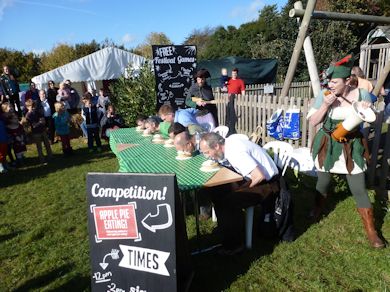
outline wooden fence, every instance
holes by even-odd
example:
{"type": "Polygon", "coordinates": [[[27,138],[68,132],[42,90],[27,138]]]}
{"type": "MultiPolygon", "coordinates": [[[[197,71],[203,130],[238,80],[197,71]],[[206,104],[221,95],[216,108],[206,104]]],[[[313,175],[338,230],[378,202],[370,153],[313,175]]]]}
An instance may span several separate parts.
{"type": "MultiPolygon", "coordinates": [[[[289,91],[288,96],[293,96],[310,99],[310,98],[314,98],[312,88],[310,80],[309,82],[295,82],[291,84],[289,91]]],[[[283,86],[283,83],[276,83],[274,84],[261,84],[247,85],[246,88],[246,92],[247,94],[258,95],[265,95],[264,90],[264,88],[268,86],[268,87],[272,86],[273,88],[273,95],[280,96],[281,91],[283,86]]]]}
{"type": "MultiPolygon", "coordinates": [[[[288,140],[295,148],[302,147],[310,147],[315,131],[314,127],[310,126],[306,118],[311,100],[307,98],[296,97],[287,97],[283,98],[272,95],[259,95],[245,94],[247,95],[237,97],[235,103],[235,107],[238,117],[238,121],[236,125],[237,132],[249,135],[254,132],[257,126],[261,126],[263,130],[261,134],[261,139],[264,143],[273,139],[266,134],[266,122],[277,109],[283,109],[284,111],[290,108],[296,108],[300,109],[301,115],[301,129],[302,135],[300,140],[288,140]]],[[[221,125],[226,125],[226,107],[228,99],[228,95],[226,94],[215,93],[215,99],[217,100],[218,114],[219,121],[221,125]]]]}

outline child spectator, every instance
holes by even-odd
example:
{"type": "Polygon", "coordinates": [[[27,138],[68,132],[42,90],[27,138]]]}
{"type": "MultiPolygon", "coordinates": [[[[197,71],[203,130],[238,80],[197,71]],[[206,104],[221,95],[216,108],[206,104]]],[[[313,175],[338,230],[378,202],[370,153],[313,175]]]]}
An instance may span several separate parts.
{"type": "Polygon", "coordinates": [[[110,102],[109,97],[104,95],[104,90],[102,87],[99,91],[99,94],[97,104],[98,109],[99,109],[104,113],[105,113],[110,102]]]}
{"type": "Polygon", "coordinates": [[[47,163],[43,155],[42,148],[42,142],[44,143],[48,159],[52,158],[52,151],[50,145],[49,140],[47,136],[45,123],[45,119],[41,111],[37,109],[36,104],[32,99],[28,99],[25,104],[28,111],[26,115],[26,118],[29,123],[31,127],[32,136],[32,140],[36,145],[39,159],[42,164],[46,165],[47,163]]]}
{"type": "Polygon", "coordinates": [[[225,93],[229,90],[228,89],[227,87],[229,78],[228,76],[228,72],[226,68],[222,68],[221,71],[220,82],[220,86],[221,92],[225,93]]]}
{"type": "Polygon", "coordinates": [[[109,105],[106,112],[103,116],[101,120],[102,134],[102,138],[108,140],[111,131],[116,129],[125,127],[125,124],[123,119],[120,115],[115,112],[115,109],[113,105],[109,105]]]}
{"type": "Polygon", "coordinates": [[[69,127],[70,117],[69,113],[65,110],[65,105],[61,102],[56,102],[55,104],[55,108],[56,114],[55,112],[53,116],[55,128],[56,131],[58,136],[60,136],[61,141],[62,145],[62,148],[64,155],[68,155],[72,154],[72,149],[70,143],[70,138],[69,134],[70,130],[69,127]]]}
{"type": "Polygon", "coordinates": [[[5,102],[1,106],[3,112],[3,116],[5,120],[8,137],[8,141],[9,145],[8,154],[12,161],[13,159],[11,149],[12,148],[16,157],[16,163],[11,163],[12,166],[19,166],[23,164],[24,152],[28,151],[27,150],[25,140],[25,134],[23,126],[20,123],[17,115],[14,110],[11,106],[9,102],[5,102]]]}
{"type": "Polygon", "coordinates": [[[59,84],[59,88],[57,92],[57,96],[56,98],[57,102],[63,102],[65,110],[71,109],[70,108],[70,106],[69,101],[71,97],[69,88],[68,88],[64,82],[62,82],[59,84]]]}
{"type": "Polygon", "coordinates": [[[83,100],[84,106],[82,109],[82,116],[86,124],[87,132],[88,147],[90,152],[93,152],[93,148],[94,140],[95,138],[98,153],[101,151],[101,141],[99,135],[99,129],[100,121],[102,116],[102,112],[98,109],[96,105],[92,104],[91,100],[92,96],[89,92],[84,94],[83,100]]]}

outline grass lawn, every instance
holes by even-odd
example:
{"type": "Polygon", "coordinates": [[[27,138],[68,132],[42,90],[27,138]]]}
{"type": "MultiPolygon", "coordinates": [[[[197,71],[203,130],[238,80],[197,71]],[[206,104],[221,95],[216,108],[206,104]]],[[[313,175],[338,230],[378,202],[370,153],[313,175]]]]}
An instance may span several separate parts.
{"type": "MultiPolygon", "coordinates": [[[[27,291],[31,290],[48,291],[79,291],[90,290],[90,273],[85,181],[87,172],[115,172],[118,167],[116,159],[107,146],[102,153],[88,153],[86,145],[81,139],[71,141],[76,154],[66,158],[62,156],[59,143],[53,146],[54,158],[47,166],[39,166],[34,147],[29,146],[25,166],[0,177],[0,291],[27,291]]],[[[353,198],[349,196],[345,183],[336,180],[333,194],[327,206],[327,215],[318,224],[311,224],[306,218],[314,197],[314,180],[306,177],[298,180],[289,172],[288,179],[294,197],[296,226],[299,238],[293,243],[279,243],[275,240],[255,236],[253,250],[231,257],[223,257],[211,252],[192,257],[195,274],[191,291],[305,291],[388,291],[390,287],[390,248],[376,251],[369,248],[353,198]]],[[[390,215],[385,202],[375,199],[371,190],[370,194],[374,205],[377,224],[386,238],[390,239],[390,215]]],[[[215,226],[210,219],[201,225],[204,235],[201,239],[201,246],[208,246],[218,242],[215,226]]],[[[194,221],[193,215],[186,218],[191,247],[196,248],[194,221]]]]}

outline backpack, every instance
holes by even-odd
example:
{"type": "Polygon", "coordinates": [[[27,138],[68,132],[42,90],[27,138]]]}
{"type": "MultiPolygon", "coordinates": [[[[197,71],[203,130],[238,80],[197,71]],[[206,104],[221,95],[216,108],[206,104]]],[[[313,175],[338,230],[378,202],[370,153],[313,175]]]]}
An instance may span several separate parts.
{"type": "Polygon", "coordinates": [[[278,195],[275,200],[275,206],[273,216],[278,234],[282,241],[286,241],[290,242],[295,239],[295,233],[293,223],[293,203],[291,194],[283,177],[280,177],[280,191],[278,195]]]}

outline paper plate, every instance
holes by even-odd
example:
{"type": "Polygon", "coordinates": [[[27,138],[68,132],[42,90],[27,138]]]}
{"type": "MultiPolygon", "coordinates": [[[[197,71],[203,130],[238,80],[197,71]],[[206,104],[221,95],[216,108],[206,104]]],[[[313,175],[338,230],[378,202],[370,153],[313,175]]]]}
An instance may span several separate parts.
{"type": "Polygon", "coordinates": [[[153,139],[152,142],[156,144],[161,144],[165,143],[165,140],[163,139],[153,139]]]}
{"type": "Polygon", "coordinates": [[[212,168],[202,166],[200,169],[202,172],[215,172],[221,169],[219,168],[221,167],[216,167],[212,168]]]}
{"type": "Polygon", "coordinates": [[[202,163],[202,167],[208,167],[213,166],[213,168],[214,168],[218,167],[218,163],[212,160],[207,160],[202,163]]]}
{"type": "Polygon", "coordinates": [[[192,156],[188,157],[184,157],[176,156],[176,159],[179,160],[187,160],[192,158],[192,156]]]}

